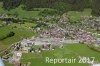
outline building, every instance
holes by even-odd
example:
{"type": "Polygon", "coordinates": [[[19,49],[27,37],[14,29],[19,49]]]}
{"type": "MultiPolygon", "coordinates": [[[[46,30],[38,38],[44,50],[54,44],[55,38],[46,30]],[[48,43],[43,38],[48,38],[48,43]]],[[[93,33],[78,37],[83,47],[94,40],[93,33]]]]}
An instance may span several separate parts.
{"type": "Polygon", "coordinates": [[[21,56],[22,56],[22,52],[20,51],[15,51],[13,55],[13,59],[12,57],[14,63],[16,63],[20,62],[21,56]]]}
{"type": "Polygon", "coordinates": [[[94,65],[90,65],[93,66],[100,66],[100,64],[92,64],[94,65]]]}
{"type": "Polygon", "coordinates": [[[33,41],[30,41],[30,39],[23,39],[21,42],[21,49],[23,53],[28,53],[31,48],[32,44],[33,46],[33,41]]]}

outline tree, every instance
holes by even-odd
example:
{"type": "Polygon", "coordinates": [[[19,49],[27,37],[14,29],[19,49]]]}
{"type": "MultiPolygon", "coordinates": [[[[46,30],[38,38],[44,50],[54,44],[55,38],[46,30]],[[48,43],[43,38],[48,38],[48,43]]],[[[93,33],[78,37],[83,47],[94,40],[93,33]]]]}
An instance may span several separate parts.
{"type": "Polygon", "coordinates": [[[85,0],[85,4],[84,2],[85,8],[91,8],[92,6],[92,0],[85,0]]]}
{"type": "Polygon", "coordinates": [[[22,0],[3,0],[3,7],[8,10],[12,9],[19,6],[22,0]]]}
{"type": "Polygon", "coordinates": [[[9,35],[8,33],[7,37],[11,37],[15,35],[15,33],[13,32],[9,32],[9,35]]]}
{"type": "Polygon", "coordinates": [[[92,0],[92,14],[98,16],[100,15],[100,0],[92,0]]]}
{"type": "Polygon", "coordinates": [[[64,2],[56,2],[54,6],[52,7],[57,10],[59,14],[64,14],[62,13],[66,12],[70,10],[70,5],[64,2]]]}
{"type": "Polygon", "coordinates": [[[23,0],[23,3],[25,7],[24,8],[28,10],[32,10],[34,8],[50,8],[53,4],[53,2],[54,4],[56,0],[23,0]]]}
{"type": "Polygon", "coordinates": [[[85,0],[69,0],[71,1],[68,0],[68,1],[71,5],[71,9],[74,10],[82,11],[84,9],[85,5],[85,0]]]}

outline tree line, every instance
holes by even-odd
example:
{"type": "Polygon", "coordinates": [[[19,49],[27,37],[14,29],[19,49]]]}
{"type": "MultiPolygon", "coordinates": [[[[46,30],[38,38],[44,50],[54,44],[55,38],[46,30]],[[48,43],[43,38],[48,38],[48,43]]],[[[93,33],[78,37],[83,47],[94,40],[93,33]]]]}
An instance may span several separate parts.
{"type": "Polygon", "coordinates": [[[18,7],[20,5],[24,5],[23,8],[27,10],[32,10],[34,8],[53,8],[63,12],[67,11],[66,12],[70,10],[76,10],[81,11],[85,8],[91,8],[92,10],[92,14],[96,15],[100,15],[100,4],[99,6],[100,0],[0,0],[2,3],[3,1],[3,8],[8,10],[18,7]]]}

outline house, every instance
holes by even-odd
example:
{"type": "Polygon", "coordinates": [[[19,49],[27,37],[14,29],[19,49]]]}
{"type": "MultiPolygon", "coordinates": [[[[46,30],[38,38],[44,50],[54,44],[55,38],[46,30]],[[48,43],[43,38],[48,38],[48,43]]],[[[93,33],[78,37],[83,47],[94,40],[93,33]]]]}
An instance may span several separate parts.
{"type": "Polygon", "coordinates": [[[100,66],[100,63],[96,62],[92,62],[91,64],[90,62],[90,66],[100,66]]]}
{"type": "Polygon", "coordinates": [[[31,48],[32,44],[33,46],[33,41],[30,41],[30,39],[23,39],[21,42],[21,49],[23,53],[28,53],[31,48]]]}
{"type": "Polygon", "coordinates": [[[23,53],[28,53],[31,48],[32,47],[23,47],[22,50],[23,53]]]}
{"type": "Polygon", "coordinates": [[[100,62],[99,64],[93,64],[90,66],[100,66],[100,62]]]}
{"type": "Polygon", "coordinates": [[[100,44],[100,38],[97,38],[96,40],[97,44],[100,44]]]}
{"type": "Polygon", "coordinates": [[[20,51],[15,51],[13,55],[13,61],[18,62],[20,61],[22,54],[22,52],[20,51]]]}

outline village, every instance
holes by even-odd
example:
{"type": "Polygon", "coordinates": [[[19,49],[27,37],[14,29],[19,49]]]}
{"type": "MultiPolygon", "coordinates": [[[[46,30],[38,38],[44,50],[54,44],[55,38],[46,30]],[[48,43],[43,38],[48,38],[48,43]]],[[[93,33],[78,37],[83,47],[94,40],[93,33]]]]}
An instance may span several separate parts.
{"type": "MultiPolygon", "coordinates": [[[[85,44],[89,47],[91,48],[91,46],[96,47],[100,47],[100,42],[100,38],[96,38],[95,34],[96,35],[100,35],[99,33],[95,33],[87,31],[87,29],[93,28],[99,30],[100,30],[100,21],[96,19],[98,19],[98,18],[90,16],[86,17],[81,17],[81,22],[82,26],[81,27],[79,26],[71,25],[69,21],[70,21],[70,19],[65,14],[61,16],[56,18],[54,17],[48,16],[42,19],[46,19],[42,21],[41,20],[37,20],[37,22],[39,22],[43,23],[47,25],[48,29],[44,29],[40,27],[36,28],[38,29],[32,30],[38,32],[38,35],[34,36],[30,38],[24,38],[20,41],[15,43],[10,46],[5,50],[4,50],[1,52],[0,53],[3,53],[2,59],[9,62],[10,64],[14,64],[14,66],[22,66],[20,61],[23,53],[40,53],[45,50],[55,50],[57,45],[58,46],[60,47],[58,48],[64,48],[64,44],[71,44],[80,43],[85,44]],[[44,21],[54,20],[52,19],[56,19],[58,20],[57,24],[52,24],[44,21]],[[38,46],[41,47],[36,49],[32,47],[34,47],[34,46],[38,46]],[[84,26],[86,27],[83,27],[84,26]]],[[[24,64],[24,66],[31,66],[29,65],[32,63],[28,63],[27,65],[24,64]]],[[[96,50],[96,51],[100,51],[100,48],[98,49],[92,48],[96,50]]],[[[28,29],[33,29],[31,28],[30,28],[28,29]]],[[[11,23],[10,21],[9,24],[11,23]]]]}
{"type": "Polygon", "coordinates": [[[100,0],[0,0],[0,66],[100,66],[100,0]]]}

